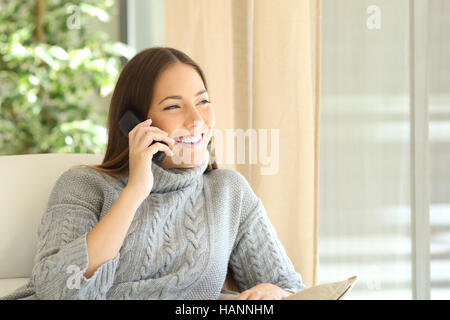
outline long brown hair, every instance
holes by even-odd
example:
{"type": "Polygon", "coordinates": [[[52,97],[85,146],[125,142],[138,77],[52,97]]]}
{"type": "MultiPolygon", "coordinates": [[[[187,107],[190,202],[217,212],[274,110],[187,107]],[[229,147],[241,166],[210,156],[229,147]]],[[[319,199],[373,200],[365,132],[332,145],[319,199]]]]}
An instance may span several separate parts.
{"type": "MultiPolygon", "coordinates": [[[[97,165],[80,165],[83,167],[88,167],[109,174],[122,174],[128,172],[129,160],[129,155],[128,138],[120,130],[118,126],[119,120],[127,110],[132,109],[140,119],[147,119],[148,114],[156,80],[161,73],[174,63],[180,62],[192,66],[198,73],[202,79],[206,90],[208,90],[206,80],[203,72],[197,63],[184,53],[176,49],[168,47],[153,47],[144,50],[135,55],[125,66],[120,75],[114,90],[110,105],[108,117],[108,141],[105,155],[102,163],[97,165]]],[[[210,162],[205,172],[218,168],[213,156],[213,151],[211,148],[212,137],[207,146],[211,154],[210,162]]]]}

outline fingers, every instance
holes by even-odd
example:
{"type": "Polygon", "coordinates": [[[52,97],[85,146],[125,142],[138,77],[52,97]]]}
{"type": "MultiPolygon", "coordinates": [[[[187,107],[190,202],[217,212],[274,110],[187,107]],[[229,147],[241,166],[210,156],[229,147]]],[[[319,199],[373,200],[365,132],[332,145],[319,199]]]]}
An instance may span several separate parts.
{"type": "Polygon", "coordinates": [[[263,297],[262,296],[261,292],[257,291],[254,291],[250,293],[247,299],[248,300],[259,300],[263,297]]]}
{"type": "MultiPolygon", "coordinates": [[[[153,126],[141,126],[143,127],[135,128],[136,130],[132,139],[138,140],[139,139],[145,134],[148,132],[152,132],[168,136],[168,133],[164,131],[157,127],[153,126]]],[[[133,128],[132,132],[134,130],[133,128]]]]}
{"type": "Polygon", "coordinates": [[[173,156],[174,154],[172,150],[166,145],[163,144],[159,142],[158,142],[148,147],[144,152],[150,157],[151,157],[159,151],[163,151],[167,156],[173,156]]]}
{"type": "Polygon", "coordinates": [[[267,292],[263,292],[259,290],[246,290],[241,293],[236,299],[237,300],[281,300],[281,299],[274,296],[274,295],[267,292]]]}
{"type": "Polygon", "coordinates": [[[140,138],[138,142],[139,148],[143,149],[149,146],[154,141],[162,141],[166,143],[168,144],[166,145],[173,146],[176,142],[171,138],[165,135],[158,132],[156,132],[152,130],[147,130],[149,131],[144,132],[140,138]]]}
{"type": "Polygon", "coordinates": [[[130,150],[133,149],[136,151],[142,151],[148,147],[154,141],[161,141],[165,142],[168,146],[172,146],[176,143],[172,138],[168,137],[168,133],[164,131],[157,127],[151,126],[152,120],[148,119],[142,122],[137,125],[130,131],[129,136],[129,140],[130,150]]]}
{"type": "Polygon", "coordinates": [[[247,290],[243,292],[242,291],[241,295],[236,298],[238,300],[258,300],[260,299],[262,295],[261,292],[254,290],[247,290]]]}
{"type": "Polygon", "coordinates": [[[139,129],[140,128],[146,126],[150,126],[152,122],[152,119],[148,119],[138,124],[129,132],[128,137],[129,135],[129,140],[131,141],[135,135],[135,134],[139,129]]]}
{"type": "Polygon", "coordinates": [[[241,293],[236,299],[237,300],[247,300],[248,296],[249,296],[249,292],[247,291],[245,291],[241,293]]]}

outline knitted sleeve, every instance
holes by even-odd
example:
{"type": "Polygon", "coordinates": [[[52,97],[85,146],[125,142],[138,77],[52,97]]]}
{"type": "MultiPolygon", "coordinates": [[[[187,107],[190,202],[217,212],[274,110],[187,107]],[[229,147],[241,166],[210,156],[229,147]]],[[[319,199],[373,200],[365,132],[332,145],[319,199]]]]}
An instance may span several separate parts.
{"type": "Polygon", "coordinates": [[[39,299],[104,299],[108,290],[112,286],[115,272],[118,264],[120,253],[113,259],[106,262],[98,268],[94,274],[88,279],[84,276],[88,266],[88,256],[86,238],[87,233],[98,223],[98,217],[101,211],[103,199],[102,183],[106,183],[103,177],[99,174],[86,172],[87,168],[71,168],[60,176],[52,190],[46,209],[38,229],[38,245],[31,276],[37,295],[39,299]]]}
{"type": "Polygon", "coordinates": [[[294,267],[279,239],[266,213],[266,211],[261,201],[253,192],[250,186],[246,181],[244,177],[241,177],[242,183],[242,207],[243,212],[236,239],[235,244],[230,257],[230,266],[235,280],[238,287],[241,292],[261,283],[272,283],[287,291],[294,293],[306,288],[302,281],[301,275],[295,271],[294,267]]]}

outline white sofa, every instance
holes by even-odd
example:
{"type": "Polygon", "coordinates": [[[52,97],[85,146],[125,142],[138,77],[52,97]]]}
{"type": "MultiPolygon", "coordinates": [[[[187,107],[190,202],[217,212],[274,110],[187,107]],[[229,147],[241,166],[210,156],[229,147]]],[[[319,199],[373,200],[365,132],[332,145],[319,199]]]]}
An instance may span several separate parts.
{"type": "Polygon", "coordinates": [[[41,218],[46,209],[48,199],[51,191],[56,181],[64,171],[78,164],[97,164],[102,162],[104,155],[88,154],[32,154],[28,155],[22,155],[0,156],[0,212],[1,216],[0,231],[0,297],[8,294],[27,282],[30,276],[33,265],[37,240],[37,229],[41,218]]]}

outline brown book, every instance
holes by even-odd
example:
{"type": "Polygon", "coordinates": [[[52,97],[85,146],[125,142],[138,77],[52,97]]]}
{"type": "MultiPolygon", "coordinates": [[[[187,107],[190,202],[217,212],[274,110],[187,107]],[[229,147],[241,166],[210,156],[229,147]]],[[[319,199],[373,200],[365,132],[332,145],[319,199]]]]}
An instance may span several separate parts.
{"type": "MultiPolygon", "coordinates": [[[[282,300],[340,300],[350,292],[354,285],[358,277],[354,276],[342,281],[336,282],[323,284],[304,289],[288,296],[282,300]]],[[[218,300],[234,300],[241,293],[227,289],[224,288],[218,300]]]]}
{"type": "Polygon", "coordinates": [[[294,294],[290,295],[283,300],[340,300],[350,292],[354,285],[358,277],[354,276],[343,281],[323,284],[311,287],[298,292],[294,294]]]}

